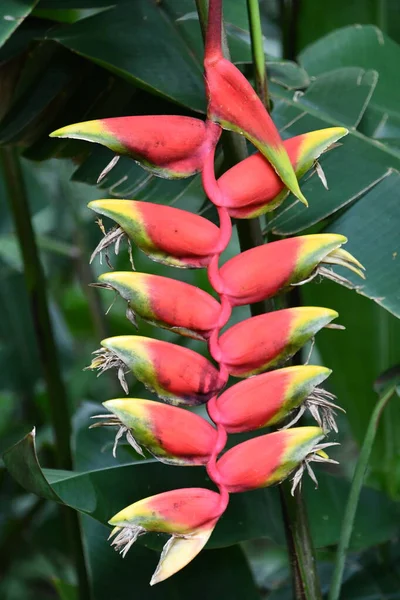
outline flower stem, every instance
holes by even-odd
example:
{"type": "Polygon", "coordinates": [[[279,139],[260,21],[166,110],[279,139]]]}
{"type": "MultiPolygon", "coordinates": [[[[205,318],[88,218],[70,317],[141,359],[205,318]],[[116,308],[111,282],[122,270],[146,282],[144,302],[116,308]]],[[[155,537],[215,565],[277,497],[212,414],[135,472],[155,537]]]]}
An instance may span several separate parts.
{"type": "Polygon", "coordinates": [[[343,575],[346,557],[349,546],[360,494],[377,430],[381,415],[386,405],[395,392],[395,387],[390,387],[380,398],[372,414],[356,466],[346,507],[343,518],[336,558],[335,567],[331,583],[329,595],[329,600],[339,600],[343,575]]]}
{"type": "Polygon", "coordinates": [[[280,495],[285,524],[285,528],[290,557],[294,587],[294,598],[297,600],[321,600],[321,594],[320,585],[316,565],[315,552],[310,533],[306,508],[303,496],[301,491],[298,487],[292,497],[291,492],[291,486],[290,482],[286,481],[280,485],[280,495]]]}
{"type": "Polygon", "coordinates": [[[255,77],[256,90],[258,95],[268,110],[270,107],[270,103],[268,91],[268,84],[266,70],[264,49],[260,15],[259,3],[258,0],[247,0],[247,7],[249,20],[252,52],[255,77]]]}
{"type": "MultiPolygon", "coordinates": [[[[309,528],[306,509],[301,490],[297,488],[294,498],[291,494],[289,482],[283,482],[280,488],[280,495],[286,538],[292,573],[294,597],[298,600],[318,600],[322,597],[316,566],[315,552],[309,528]]],[[[270,106],[268,91],[267,76],[261,26],[259,4],[258,0],[247,0],[253,60],[255,75],[256,91],[268,111],[270,106]]],[[[252,222],[256,232],[249,231],[249,225],[244,233],[240,232],[243,224],[239,221],[237,227],[241,248],[243,236],[247,247],[260,245],[259,236],[261,229],[260,223],[257,218],[256,223],[252,222]]],[[[253,315],[273,309],[274,305],[270,302],[266,302],[263,306],[251,306],[251,311],[253,315]]]]}
{"type": "MultiPolygon", "coordinates": [[[[14,148],[2,148],[0,153],[10,210],[13,216],[16,231],[23,259],[25,280],[30,303],[33,322],[49,399],[50,414],[55,436],[55,451],[56,463],[59,468],[67,470],[72,469],[72,457],[70,443],[71,426],[67,396],[61,374],[56,344],[50,317],[46,289],[46,283],[39,255],[31,220],[28,200],[18,153],[14,148]]],[[[80,530],[80,523],[77,513],[63,506],[61,510],[72,557],[75,563],[79,585],[79,596],[82,600],[90,598],[90,594],[80,530]]]]}

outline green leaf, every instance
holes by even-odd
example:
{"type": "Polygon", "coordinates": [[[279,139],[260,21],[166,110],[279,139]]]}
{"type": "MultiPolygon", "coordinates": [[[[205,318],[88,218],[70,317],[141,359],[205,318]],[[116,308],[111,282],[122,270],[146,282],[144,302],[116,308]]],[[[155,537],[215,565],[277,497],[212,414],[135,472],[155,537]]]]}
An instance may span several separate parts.
{"type": "Polygon", "coordinates": [[[2,366],[0,377],[0,386],[4,389],[14,389],[20,398],[26,398],[28,402],[32,402],[34,387],[40,376],[40,368],[39,357],[27,295],[22,275],[13,272],[6,275],[3,268],[2,273],[3,285],[0,289],[0,301],[2,316],[0,323],[0,358],[2,366]]]}
{"type": "MultiPolygon", "coordinates": [[[[349,135],[344,138],[341,147],[328,152],[319,159],[325,173],[329,188],[325,190],[322,184],[315,175],[302,181],[302,190],[309,203],[309,208],[303,208],[289,198],[283,204],[269,224],[269,228],[277,235],[293,235],[317,223],[356,200],[390,174],[390,169],[400,169],[400,153],[387,145],[367,137],[355,130],[350,130],[349,135]]],[[[304,94],[293,99],[281,97],[276,103],[273,115],[283,131],[291,136],[315,129],[344,124],[355,116],[362,117],[362,97],[357,108],[352,105],[352,95],[348,99],[348,110],[342,105],[343,110],[340,121],[328,115],[322,121],[322,110],[313,109],[307,95],[311,87],[304,94]]],[[[326,92],[322,86],[319,88],[322,94],[321,104],[329,97],[327,92],[332,95],[341,95],[342,88],[335,86],[335,77],[333,75],[326,92]]],[[[314,95],[313,102],[316,106],[318,102],[314,95]]],[[[328,114],[329,108],[325,104],[325,109],[328,114]]],[[[326,84],[328,78],[324,78],[326,84]]]]}
{"type": "Polygon", "coordinates": [[[382,548],[373,549],[361,556],[356,558],[351,561],[348,576],[344,582],[341,591],[341,596],[347,600],[400,600],[399,585],[399,543],[387,545],[382,554],[382,548]]]}
{"type": "Polygon", "coordinates": [[[301,64],[311,76],[317,76],[332,70],[348,66],[357,66],[367,70],[374,69],[380,74],[374,95],[371,101],[371,106],[377,107],[383,112],[399,114],[400,98],[400,84],[397,66],[400,60],[400,47],[392,40],[376,27],[369,25],[363,26],[353,25],[335,31],[309,46],[300,54],[299,59],[301,64]]]}
{"type": "MultiPolygon", "coordinates": [[[[397,116],[390,114],[387,118],[388,125],[385,131],[385,122],[377,119],[376,104],[372,112],[367,112],[378,90],[376,72],[348,66],[321,74],[316,73],[316,78],[304,93],[289,94],[274,86],[273,94],[276,99],[274,117],[285,134],[295,135],[308,130],[340,124],[350,127],[350,132],[339,149],[334,150],[321,157],[320,162],[328,182],[329,190],[325,190],[315,174],[302,183],[302,190],[309,202],[309,208],[305,209],[297,202],[287,200],[268,224],[268,228],[278,235],[293,235],[330,218],[328,230],[342,233],[349,238],[349,249],[367,267],[367,279],[365,283],[350,276],[351,281],[361,293],[373,299],[396,315],[400,315],[400,300],[395,283],[397,270],[396,256],[400,249],[397,239],[398,224],[400,219],[399,186],[400,155],[397,145],[385,142],[387,138],[373,139],[364,132],[376,135],[397,135],[397,116]],[[341,209],[341,215],[334,222],[332,216],[341,209]],[[360,125],[363,133],[355,129],[360,125]]],[[[378,84],[389,74],[384,70],[379,76],[378,84]]],[[[358,29],[348,28],[347,32],[358,33],[358,29]]],[[[329,35],[325,42],[330,50],[329,35]]],[[[324,59],[323,44],[322,40],[320,49],[324,59]]],[[[368,32],[373,31],[376,39],[375,29],[367,28],[368,32]]],[[[378,60],[377,65],[382,69],[382,64],[378,60]]],[[[357,53],[353,60],[357,63],[357,53]]],[[[373,51],[379,52],[380,46],[373,51]]]]}
{"type": "Polygon", "coordinates": [[[30,141],[44,131],[48,131],[48,122],[57,108],[57,102],[61,103],[57,110],[61,109],[79,81],[78,66],[80,62],[78,58],[65,51],[52,54],[48,46],[40,47],[30,56],[29,61],[25,66],[24,75],[20,77],[13,104],[1,122],[0,129],[0,144],[7,144],[20,141],[27,137],[30,141]]]}
{"type": "Polygon", "coordinates": [[[326,118],[346,127],[356,128],[374,92],[378,79],[378,72],[371,70],[364,70],[357,67],[342,68],[319,75],[310,85],[305,93],[296,95],[294,99],[300,101],[301,107],[311,114],[317,114],[320,119],[326,118]]]}
{"type": "Polygon", "coordinates": [[[58,578],[53,578],[53,584],[57,592],[59,600],[78,600],[78,589],[73,585],[58,578]]]}
{"type": "Polygon", "coordinates": [[[295,135],[311,129],[341,124],[350,127],[350,135],[344,139],[340,150],[327,154],[320,159],[328,181],[329,191],[325,191],[315,176],[304,182],[302,188],[310,204],[309,210],[302,210],[299,206],[288,201],[278,211],[270,226],[276,234],[289,235],[307,229],[360,197],[390,173],[390,168],[400,170],[400,154],[395,140],[399,130],[400,116],[399,108],[400,87],[397,83],[394,66],[400,58],[400,47],[371,26],[363,27],[345,27],[325,37],[305,50],[301,55],[301,64],[315,79],[303,94],[290,94],[275,86],[271,88],[273,96],[276,100],[274,116],[281,130],[287,135],[295,135]]]}
{"type": "Polygon", "coordinates": [[[366,280],[362,283],[352,272],[348,277],[359,293],[372,299],[398,317],[400,317],[400,297],[398,293],[398,280],[400,257],[400,239],[398,233],[400,229],[400,210],[399,199],[400,173],[393,172],[365,195],[330,225],[327,231],[344,234],[349,240],[346,246],[366,268],[366,280]]]}
{"type": "Polygon", "coordinates": [[[111,7],[107,6],[103,7],[83,9],[59,9],[55,8],[43,9],[39,7],[33,11],[33,16],[40,18],[63,23],[68,23],[70,24],[95,15],[108,10],[111,7]]]}
{"type": "MultiPolygon", "coordinates": [[[[91,470],[76,473],[46,469],[42,471],[35,452],[33,432],[4,454],[4,462],[13,477],[28,490],[43,497],[64,503],[104,524],[111,516],[124,507],[142,498],[165,491],[182,487],[210,487],[210,483],[203,468],[182,468],[166,466],[152,459],[125,462],[125,452],[123,462],[115,461],[113,466],[96,467],[91,470]]],[[[285,543],[281,524],[279,499],[277,489],[263,489],[252,492],[232,495],[226,512],[221,519],[208,545],[209,549],[233,545],[247,539],[267,537],[281,544],[285,543]]],[[[319,473],[320,489],[316,492],[311,481],[304,482],[314,538],[317,546],[333,545],[337,542],[343,504],[348,493],[349,483],[340,478],[335,478],[319,473]]],[[[351,548],[361,548],[387,540],[392,536],[394,524],[398,519],[398,506],[375,491],[366,489],[363,493],[360,511],[357,516],[351,548]]],[[[160,540],[146,535],[142,543],[160,546],[160,540]]],[[[97,454],[101,447],[97,439],[97,454]]]]}
{"type": "MultiPolygon", "coordinates": [[[[99,188],[109,195],[121,198],[134,198],[138,200],[143,200],[167,204],[173,204],[178,206],[178,199],[182,198],[182,208],[195,211],[200,208],[205,196],[200,183],[200,176],[181,180],[166,180],[155,176],[146,171],[129,158],[121,157],[116,165],[100,182],[99,188]],[[193,199],[194,203],[191,209],[193,199]]],[[[100,174],[115,155],[106,148],[96,148],[89,158],[76,170],[73,176],[73,180],[95,185],[100,174]]]]}
{"type": "Polygon", "coordinates": [[[38,6],[39,9],[48,10],[52,9],[57,10],[65,10],[69,9],[80,10],[90,10],[96,8],[106,8],[115,6],[115,5],[123,3],[123,1],[128,2],[131,0],[61,0],[40,0],[38,6]]]}
{"type": "Polygon", "coordinates": [[[38,0],[2,0],[0,8],[0,47],[2,46],[30,13],[32,11],[38,0]]]}
{"type": "Polygon", "coordinates": [[[272,82],[291,90],[307,88],[310,84],[310,79],[307,72],[295,62],[282,60],[273,60],[267,58],[266,62],[266,66],[268,77],[272,82]]]}
{"type": "MultiPolygon", "coordinates": [[[[377,304],[352,291],[328,281],[320,283],[312,283],[302,288],[302,298],[305,305],[327,306],[338,311],[339,315],[338,322],[346,327],[345,331],[321,331],[316,338],[317,347],[324,364],[329,366],[333,371],[329,379],[330,390],[337,395],[337,403],[344,408],[353,435],[358,443],[362,444],[369,421],[377,400],[373,387],[375,380],[382,371],[400,362],[400,349],[398,343],[400,332],[400,322],[377,304]]],[[[386,408],[381,420],[372,452],[370,479],[374,484],[386,490],[395,497],[400,493],[400,471],[398,463],[398,456],[400,452],[400,440],[397,434],[400,427],[400,404],[394,399],[386,408]]],[[[363,500],[360,504],[360,510],[363,505],[363,500]]]]}
{"type": "Polygon", "coordinates": [[[399,20],[397,11],[393,11],[391,18],[387,18],[389,13],[390,2],[381,3],[379,1],[352,0],[352,3],[345,0],[338,0],[333,4],[316,3],[312,0],[302,0],[301,9],[298,14],[297,24],[297,43],[298,49],[302,49],[309,44],[337,29],[354,23],[361,24],[379,24],[379,21],[386,23],[390,32],[391,26],[396,24],[399,20]]]}
{"type": "Polygon", "coordinates": [[[70,49],[121,76],[137,86],[197,111],[205,111],[205,100],[202,70],[201,66],[194,58],[184,39],[178,35],[176,27],[157,4],[146,0],[137,0],[133,3],[121,4],[106,12],[83,20],[67,27],[58,28],[52,32],[51,37],[70,49]]]}
{"type": "Polygon", "coordinates": [[[3,458],[5,464],[18,483],[28,491],[46,499],[58,502],[62,502],[58,495],[56,494],[41,470],[36,453],[35,440],[36,431],[34,428],[26,437],[4,453],[3,458]]]}

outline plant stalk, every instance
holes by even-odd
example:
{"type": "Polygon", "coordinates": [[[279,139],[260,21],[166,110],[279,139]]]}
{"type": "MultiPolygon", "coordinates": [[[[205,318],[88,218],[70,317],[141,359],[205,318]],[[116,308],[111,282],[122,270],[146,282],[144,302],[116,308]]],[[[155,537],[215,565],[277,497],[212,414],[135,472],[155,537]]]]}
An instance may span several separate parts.
{"type": "Polygon", "coordinates": [[[56,441],[55,456],[57,467],[61,469],[72,470],[72,465],[70,442],[71,427],[68,403],[64,385],[60,373],[60,368],[57,350],[50,319],[45,280],[30,216],[30,211],[23,179],[23,175],[17,151],[11,148],[3,148],[1,152],[5,181],[8,194],[9,205],[13,218],[17,236],[23,259],[25,279],[38,346],[49,398],[49,407],[56,441]]]}
{"type": "MultiPolygon", "coordinates": [[[[315,552],[309,527],[305,503],[300,489],[296,490],[294,498],[291,494],[291,483],[287,481],[280,486],[280,495],[286,538],[292,572],[294,599],[299,600],[319,600],[321,596],[320,584],[316,568],[315,552]]],[[[255,70],[256,90],[265,107],[269,111],[269,101],[264,49],[258,0],[247,0],[253,60],[255,70]]],[[[260,222],[257,218],[257,232],[253,239],[253,245],[259,245],[259,231],[262,237],[260,222]]],[[[273,303],[266,301],[263,312],[273,309],[273,303]]],[[[239,220],[238,225],[239,239],[242,250],[241,232],[242,224],[239,220]]],[[[259,306],[250,308],[253,315],[260,314],[259,306]]],[[[245,234],[252,236],[252,231],[245,234]]]]}
{"type": "Polygon", "coordinates": [[[395,393],[395,387],[390,387],[380,398],[371,416],[365,437],[355,469],[348,499],[343,518],[333,575],[330,588],[329,596],[329,600],[339,600],[345,564],[346,556],[349,546],[360,495],[364,479],[381,415],[388,402],[395,393]]]}
{"type": "MultiPolygon", "coordinates": [[[[48,394],[51,419],[55,437],[55,459],[59,469],[72,470],[72,457],[70,443],[71,426],[67,396],[61,374],[57,349],[50,317],[46,288],[46,283],[31,221],[29,205],[18,152],[13,148],[1,148],[0,153],[10,210],[13,216],[14,223],[23,259],[25,282],[31,308],[31,312],[45,380],[48,394]]],[[[61,510],[66,530],[66,537],[69,541],[71,556],[75,563],[79,585],[79,597],[83,600],[90,598],[90,594],[80,529],[80,523],[77,513],[64,506],[61,510]]]]}
{"type": "MultiPolygon", "coordinates": [[[[282,511],[293,578],[294,596],[296,600],[320,600],[321,596],[320,587],[316,567],[315,554],[309,529],[307,516],[303,499],[300,490],[292,497],[290,493],[290,486],[285,483],[280,488],[282,511]]],[[[247,154],[246,142],[243,137],[232,132],[224,131],[221,139],[223,146],[226,166],[230,167],[246,158],[247,154]]],[[[242,251],[263,244],[262,230],[259,218],[248,220],[240,220],[236,221],[240,246],[242,251]]],[[[253,56],[262,57],[265,81],[267,77],[265,66],[264,52],[258,3],[248,0],[248,7],[252,33],[252,50],[253,56]],[[256,9],[256,14],[251,14],[256,9]]],[[[207,0],[195,0],[202,32],[204,40],[207,26],[207,0]]],[[[251,312],[253,316],[273,310],[273,303],[265,301],[250,306],[251,312]]],[[[263,101],[267,108],[269,100],[267,93],[263,101]]]]}
{"type": "Polygon", "coordinates": [[[268,91],[268,83],[266,69],[262,30],[261,27],[261,20],[258,0],[247,0],[247,6],[250,29],[251,42],[253,62],[254,67],[255,83],[256,90],[258,95],[267,109],[268,111],[270,108],[270,103],[268,91]]]}

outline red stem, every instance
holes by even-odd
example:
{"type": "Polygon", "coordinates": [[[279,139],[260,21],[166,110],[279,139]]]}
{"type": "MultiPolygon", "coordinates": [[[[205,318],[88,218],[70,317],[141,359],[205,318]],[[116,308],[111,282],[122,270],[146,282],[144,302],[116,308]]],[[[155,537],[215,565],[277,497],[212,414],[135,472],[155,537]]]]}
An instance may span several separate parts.
{"type": "Polygon", "coordinates": [[[222,48],[222,0],[209,0],[208,22],[206,35],[205,50],[205,64],[210,65],[223,57],[222,48]]]}
{"type": "MultiPolygon", "coordinates": [[[[208,267],[208,276],[210,283],[220,296],[221,310],[217,321],[208,341],[209,351],[215,361],[219,363],[221,380],[226,384],[229,377],[229,373],[222,360],[223,356],[219,344],[219,335],[221,330],[226,324],[231,316],[232,308],[229,298],[224,292],[224,283],[219,272],[219,258],[228,245],[232,234],[232,223],[227,209],[223,206],[224,199],[215,177],[214,164],[215,147],[210,152],[205,162],[202,174],[203,187],[207,195],[217,208],[220,221],[219,225],[220,235],[215,248],[215,252],[208,267]]],[[[217,458],[226,445],[227,433],[224,427],[219,421],[219,414],[216,395],[209,400],[207,406],[208,414],[217,426],[217,438],[209,460],[206,467],[208,475],[218,488],[220,493],[220,500],[218,511],[221,516],[229,503],[229,494],[221,479],[217,466],[217,458]]],[[[210,22],[207,39],[215,40],[215,21],[221,18],[221,2],[210,0],[210,22]]]]}

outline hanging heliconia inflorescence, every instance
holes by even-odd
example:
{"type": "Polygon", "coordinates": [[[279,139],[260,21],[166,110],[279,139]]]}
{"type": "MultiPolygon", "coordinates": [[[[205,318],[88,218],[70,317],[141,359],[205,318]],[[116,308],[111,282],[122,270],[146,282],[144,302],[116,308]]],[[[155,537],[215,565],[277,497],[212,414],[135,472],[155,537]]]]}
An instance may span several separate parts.
{"type": "Polygon", "coordinates": [[[333,462],[323,450],[331,444],[320,443],[326,433],[335,427],[333,396],[318,386],[331,374],[329,369],[312,365],[280,367],[323,327],[327,327],[338,314],[328,308],[310,307],[290,308],[252,317],[219,333],[229,320],[233,307],[264,300],[320,275],[339,280],[330,265],[345,266],[362,276],[362,265],[341,247],[347,239],[337,234],[309,235],[278,241],[243,252],[219,267],[220,257],[230,241],[232,229],[231,218],[251,218],[275,209],[291,192],[306,205],[297,180],[312,167],[319,156],[348,132],[341,126],[310,132],[283,142],[269,114],[244,76],[221,52],[221,0],[210,0],[204,65],[208,105],[207,121],[179,116],[139,116],[104,119],[64,127],[51,135],[94,141],[131,158],[156,175],[167,178],[183,178],[201,172],[204,190],[219,212],[219,227],[198,215],[167,206],[131,200],[96,200],[88,205],[97,213],[113,219],[118,225],[106,234],[93,254],[106,253],[125,237],[155,261],[182,268],[207,268],[209,280],[220,300],[189,284],[156,275],[134,272],[109,272],[100,276],[98,286],[117,291],[127,303],[127,316],[134,324],[136,315],[155,325],[206,342],[214,364],[194,351],[168,342],[136,335],[119,336],[103,340],[90,367],[102,371],[116,367],[124,392],[129,393],[124,375],[128,371],[166,403],[135,398],[109,400],[103,404],[110,413],[101,416],[98,424],[118,427],[113,453],[122,435],[141,454],[144,448],[159,460],[169,465],[204,466],[219,492],[198,488],[172,490],[135,502],[111,518],[113,546],[124,555],[139,536],[151,531],[170,534],[151,583],[161,582],[181,569],[201,551],[228,504],[230,494],[273,485],[293,474],[293,491],[299,484],[305,468],[315,480],[309,462],[333,462]],[[215,179],[214,156],[222,127],[243,134],[259,151],[215,179]],[[242,442],[221,455],[229,433],[248,432],[281,422],[290,414],[294,417],[286,428],[242,442]],[[288,428],[308,409],[319,426],[288,428]],[[185,408],[205,403],[213,425],[185,408]],[[223,392],[230,376],[244,379],[223,392]]]}

